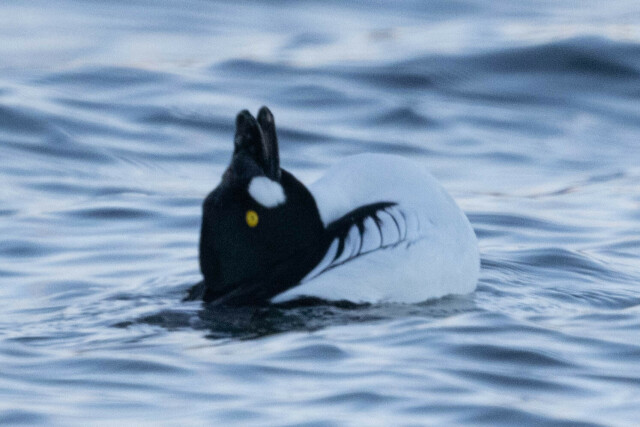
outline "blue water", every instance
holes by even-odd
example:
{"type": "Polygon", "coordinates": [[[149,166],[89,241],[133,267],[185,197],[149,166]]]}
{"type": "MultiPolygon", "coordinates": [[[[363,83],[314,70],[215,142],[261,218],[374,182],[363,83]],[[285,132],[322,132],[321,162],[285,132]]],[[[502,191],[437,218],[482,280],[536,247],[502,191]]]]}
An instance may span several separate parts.
{"type": "Polygon", "coordinates": [[[636,1],[454,1],[262,2],[137,0],[133,1],[33,1],[0,4],[0,395],[0,424],[129,425],[187,424],[298,425],[634,425],[640,418],[640,4],[636,1]],[[468,215],[478,235],[482,259],[481,279],[475,294],[414,305],[341,306],[210,310],[181,300],[188,287],[200,279],[197,256],[201,200],[217,183],[231,155],[234,115],[244,107],[254,111],[267,104],[277,117],[283,165],[308,183],[339,158],[360,152],[391,152],[418,159],[444,184],[468,215]]]}

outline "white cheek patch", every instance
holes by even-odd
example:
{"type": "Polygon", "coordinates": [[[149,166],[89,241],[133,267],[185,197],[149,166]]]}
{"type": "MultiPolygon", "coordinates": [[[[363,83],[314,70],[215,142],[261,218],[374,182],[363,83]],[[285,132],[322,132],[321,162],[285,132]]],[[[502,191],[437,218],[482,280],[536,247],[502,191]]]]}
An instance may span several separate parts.
{"type": "Polygon", "coordinates": [[[252,198],[261,205],[267,208],[273,208],[284,203],[286,199],[283,188],[278,182],[270,180],[269,178],[263,176],[253,177],[249,185],[248,191],[252,198]]]}

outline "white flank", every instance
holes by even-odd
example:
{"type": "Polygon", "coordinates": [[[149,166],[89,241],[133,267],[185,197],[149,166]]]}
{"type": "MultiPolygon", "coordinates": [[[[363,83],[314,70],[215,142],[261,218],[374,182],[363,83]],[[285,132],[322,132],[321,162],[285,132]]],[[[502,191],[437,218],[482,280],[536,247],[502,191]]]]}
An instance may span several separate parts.
{"type": "Polygon", "coordinates": [[[355,224],[347,235],[341,256],[335,261],[338,243],[334,241],[319,265],[302,280],[300,284],[274,297],[272,302],[282,302],[305,296],[317,297],[329,300],[348,300],[354,302],[385,302],[415,303],[450,294],[465,294],[475,290],[480,264],[476,236],[466,217],[454,201],[429,173],[412,161],[388,155],[367,154],[343,159],[327,171],[326,175],[308,188],[316,200],[323,223],[327,225],[358,207],[377,202],[393,202],[397,204],[378,213],[378,225],[370,218],[363,223],[365,231],[362,238],[355,224]],[[359,251],[359,256],[352,256],[359,251]]]}
{"type": "Polygon", "coordinates": [[[252,198],[261,205],[267,208],[273,208],[285,202],[286,198],[282,186],[277,182],[273,181],[266,177],[262,176],[258,176],[253,178],[249,184],[248,191],[252,198]]]}

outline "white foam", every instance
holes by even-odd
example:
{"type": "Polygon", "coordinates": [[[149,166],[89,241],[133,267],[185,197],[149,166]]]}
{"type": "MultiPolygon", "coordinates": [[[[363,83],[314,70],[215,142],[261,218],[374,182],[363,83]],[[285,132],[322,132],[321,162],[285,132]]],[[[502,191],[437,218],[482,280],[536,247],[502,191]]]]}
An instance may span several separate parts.
{"type": "Polygon", "coordinates": [[[282,186],[277,182],[263,176],[257,176],[252,179],[249,185],[248,190],[249,193],[254,200],[266,208],[273,208],[281,204],[285,203],[286,199],[282,186]]]}

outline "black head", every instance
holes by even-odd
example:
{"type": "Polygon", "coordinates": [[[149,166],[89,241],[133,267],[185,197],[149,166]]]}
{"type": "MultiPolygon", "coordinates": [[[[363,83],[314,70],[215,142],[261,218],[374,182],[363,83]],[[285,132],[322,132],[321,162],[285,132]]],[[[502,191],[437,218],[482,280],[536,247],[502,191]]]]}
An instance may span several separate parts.
{"type": "Polygon", "coordinates": [[[204,279],[204,300],[235,304],[252,304],[266,302],[271,297],[296,284],[313,265],[318,262],[325,250],[322,246],[324,230],[314,199],[307,189],[291,174],[280,168],[277,138],[273,115],[265,106],[259,110],[258,121],[246,110],[241,111],[236,118],[236,130],[232,160],[222,178],[222,182],[204,200],[200,245],[200,266],[204,279]]]}

